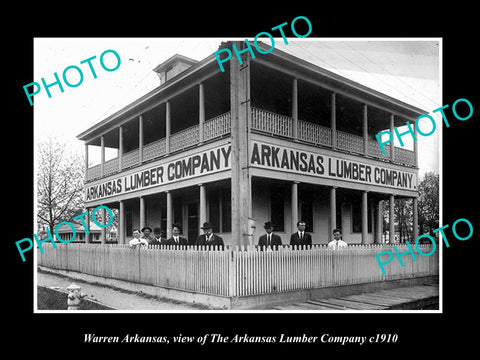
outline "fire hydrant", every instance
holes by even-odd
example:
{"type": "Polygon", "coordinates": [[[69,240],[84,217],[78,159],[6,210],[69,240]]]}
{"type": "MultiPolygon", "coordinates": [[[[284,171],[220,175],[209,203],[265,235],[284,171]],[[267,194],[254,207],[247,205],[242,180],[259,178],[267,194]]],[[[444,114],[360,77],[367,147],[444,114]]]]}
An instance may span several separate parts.
{"type": "Polygon", "coordinates": [[[86,295],[86,294],[80,292],[81,288],[81,287],[75,284],[72,284],[66,288],[69,293],[68,294],[67,300],[68,310],[79,310],[80,305],[82,300],[86,295]]]}

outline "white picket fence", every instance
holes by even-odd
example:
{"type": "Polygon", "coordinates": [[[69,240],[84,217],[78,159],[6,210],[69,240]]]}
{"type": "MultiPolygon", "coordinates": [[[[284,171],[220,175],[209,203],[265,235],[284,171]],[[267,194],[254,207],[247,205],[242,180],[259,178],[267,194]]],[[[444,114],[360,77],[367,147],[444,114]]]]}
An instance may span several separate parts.
{"type": "MultiPolygon", "coordinates": [[[[423,256],[415,251],[416,262],[410,253],[402,257],[403,268],[395,255],[390,263],[384,266],[387,274],[383,274],[377,261],[375,255],[383,251],[389,250],[393,252],[392,245],[354,245],[341,250],[331,250],[323,246],[315,246],[307,248],[280,247],[276,250],[253,247],[228,247],[222,248],[157,246],[145,248],[132,249],[125,245],[109,244],[105,245],[93,244],[58,243],[54,249],[51,244],[44,244],[44,254],[38,253],[38,265],[52,268],[79,272],[92,275],[205,294],[236,297],[345,285],[436,275],[439,273],[438,250],[429,256],[423,256]]],[[[421,252],[425,254],[430,253],[431,245],[420,245],[421,252]]],[[[409,249],[403,245],[396,245],[400,254],[409,249]]]]}

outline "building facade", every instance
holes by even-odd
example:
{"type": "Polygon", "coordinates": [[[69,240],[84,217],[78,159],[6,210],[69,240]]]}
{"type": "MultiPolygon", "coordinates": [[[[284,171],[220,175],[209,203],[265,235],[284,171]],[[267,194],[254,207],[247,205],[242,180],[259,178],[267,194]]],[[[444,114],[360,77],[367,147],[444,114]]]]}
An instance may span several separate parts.
{"type": "MultiPolygon", "coordinates": [[[[288,244],[298,220],[304,220],[315,244],[327,244],[334,228],[342,229],[343,239],[349,243],[382,243],[384,201],[389,200],[390,227],[394,226],[393,209],[395,199],[408,198],[413,200],[413,238],[417,238],[418,159],[417,142],[412,151],[397,146],[386,146],[387,152],[383,155],[375,138],[377,132],[414,121],[424,111],[335,74],[287,53],[275,49],[266,55],[256,54],[254,60],[248,51],[242,52],[242,64],[233,55],[222,73],[213,54],[199,62],[176,54],[154,69],[160,80],[160,86],[77,136],[86,144],[85,205],[90,210],[102,204],[118,211],[118,243],[128,243],[134,228],[158,227],[170,237],[171,223],[181,223],[184,236],[193,244],[204,221],[210,221],[227,244],[240,245],[256,244],[266,221],[271,221],[284,244],[288,244]],[[101,163],[89,167],[89,154],[94,147],[100,150],[101,163]]],[[[236,42],[237,49],[245,49],[246,43],[236,42]]],[[[231,48],[232,41],[219,46],[231,48]]]]}

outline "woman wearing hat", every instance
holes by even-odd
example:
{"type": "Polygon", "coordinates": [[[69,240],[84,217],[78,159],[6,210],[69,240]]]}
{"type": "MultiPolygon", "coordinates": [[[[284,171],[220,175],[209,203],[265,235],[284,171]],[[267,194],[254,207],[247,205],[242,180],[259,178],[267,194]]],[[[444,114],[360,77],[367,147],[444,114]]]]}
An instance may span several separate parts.
{"type": "Polygon", "coordinates": [[[195,244],[199,246],[220,246],[222,250],[224,245],[223,239],[219,236],[213,233],[213,228],[210,222],[205,222],[201,228],[204,232],[204,234],[197,237],[196,242],[195,244]]]}

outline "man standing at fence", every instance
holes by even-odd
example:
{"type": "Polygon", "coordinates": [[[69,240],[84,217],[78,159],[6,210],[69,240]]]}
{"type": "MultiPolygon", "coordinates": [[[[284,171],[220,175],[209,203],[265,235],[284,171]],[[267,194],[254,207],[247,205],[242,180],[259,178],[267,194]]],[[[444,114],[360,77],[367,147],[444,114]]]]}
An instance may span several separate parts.
{"type": "Polygon", "coordinates": [[[264,229],[265,227],[266,234],[264,234],[259,237],[258,246],[262,247],[272,247],[272,249],[278,249],[278,245],[282,245],[281,237],[278,235],[273,233],[274,228],[272,222],[269,221],[264,224],[264,229]]]}
{"type": "Polygon", "coordinates": [[[181,228],[180,224],[176,223],[172,225],[172,237],[166,240],[165,240],[164,244],[167,245],[171,245],[175,246],[176,245],[180,245],[184,246],[188,245],[188,240],[180,235],[181,233],[181,228]]]}
{"type": "Polygon", "coordinates": [[[345,248],[349,245],[344,241],[342,239],[342,233],[340,229],[334,229],[333,232],[333,237],[334,239],[328,243],[327,247],[334,250],[342,248],[345,248]]]}
{"type": "Polygon", "coordinates": [[[312,238],[310,234],[305,231],[306,224],[305,221],[301,220],[297,222],[297,232],[293,233],[290,238],[290,245],[295,246],[299,246],[303,245],[307,246],[312,245],[312,238]]]}
{"type": "Polygon", "coordinates": [[[201,228],[204,232],[204,234],[197,237],[196,242],[195,244],[199,246],[219,246],[222,250],[224,245],[223,239],[219,236],[213,233],[213,228],[210,222],[205,222],[201,228]]]}
{"type": "Polygon", "coordinates": [[[153,231],[153,235],[154,239],[150,242],[149,241],[149,245],[160,245],[165,243],[166,239],[165,239],[161,237],[161,231],[160,227],[154,227],[153,231]]]}
{"type": "Polygon", "coordinates": [[[145,239],[147,242],[149,244],[155,240],[156,240],[154,236],[152,234],[152,229],[148,226],[144,226],[141,230],[141,231],[143,234],[143,236],[141,238],[145,239]]]}
{"type": "Polygon", "coordinates": [[[134,249],[138,246],[143,246],[147,247],[148,246],[148,242],[144,238],[140,238],[140,232],[138,229],[134,229],[132,234],[134,238],[133,239],[129,241],[129,246],[134,249]]]}

